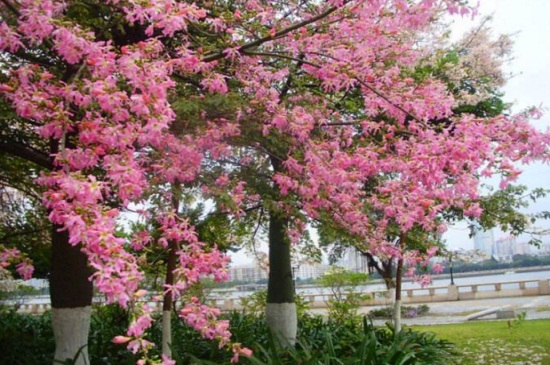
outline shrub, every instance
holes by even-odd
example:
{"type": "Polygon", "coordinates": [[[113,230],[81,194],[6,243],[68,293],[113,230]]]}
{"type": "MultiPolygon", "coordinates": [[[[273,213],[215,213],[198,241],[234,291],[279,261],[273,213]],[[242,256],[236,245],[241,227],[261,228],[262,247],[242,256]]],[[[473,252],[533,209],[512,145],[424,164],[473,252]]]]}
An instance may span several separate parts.
{"type": "Polygon", "coordinates": [[[37,316],[18,314],[13,311],[0,311],[0,363],[7,365],[51,365],[53,360],[53,355],[55,347],[53,332],[51,328],[51,318],[49,313],[37,316]]]}
{"type": "MultiPolygon", "coordinates": [[[[299,317],[299,328],[296,346],[281,347],[270,335],[263,317],[234,311],[223,315],[231,322],[233,340],[251,348],[254,352],[254,358],[242,358],[242,364],[269,365],[388,365],[453,364],[454,348],[449,342],[437,339],[433,334],[405,330],[395,335],[391,327],[375,328],[369,320],[357,321],[341,321],[305,314],[299,317]]],[[[49,315],[37,316],[20,315],[12,312],[0,313],[0,350],[2,354],[0,364],[19,365],[51,365],[54,347],[49,315]]],[[[126,331],[129,319],[127,311],[115,306],[94,307],[90,336],[89,349],[91,365],[127,365],[136,363],[137,358],[122,346],[113,344],[111,338],[126,331]]],[[[217,343],[200,338],[196,332],[174,315],[172,326],[174,340],[172,345],[173,355],[178,365],[229,364],[231,355],[228,351],[219,349],[217,343]]],[[[156,343],[160,343],[161,329],[160,323],[152,327],[150,339],[156,343]]],[[[160,348],[155,348],[150,355],[159,355],[160,348]]]]}
{"type": "Polygon", "coordinates": [[[402,331],[396,334],[391,326],[384,328],[375,328],[365,320],[363,342],[359,347],[358,356],[352,364],[371,365],[378,365],[397,364],[404,365],[427,364],[434,365],[455,364],[458,357],[458,353],[452,343],[448,341],[437,339],[434,333],[419,332],[408,329],[402,331]]]}
{"type": "Polygon", "coordinates": [[[267,294],[267,290],[260,290],[253,292],[250,296],[239,298],[244,311],[247,313],[252,314],[262,315],[266,311],[267,294]]]}
{"type": "Polygon", "coordinates": [[[257,365],[319,365],[323,364],[334,365],[418,365],[422,364],[439,365],[456,363],[455,359],[459,355],[450,342],[437,339],[434,334],[418,332],[408,329],[395,334],[391,327],[381,328],[375,328],[366,318],[362,324],[355,324],[349,321],[344,324],[332,321],[324,322],[318,317],[306,317],[306,321],[301,323],[301,328],[295,347],[280,348],[272,341],[254,344],[255,356],[250,362],[257,365]]]}
{"type": "Polygon", "coordinates": [[[356,292],[358,287],[367,283],[368,279],[368,275],[364,273],[355,273],[339,267],[334,267],[331,271],[320,277],[318,280],[319,285],[329,289],[331,293],[331,297],[327,302],[329,317],[338,322],[361,320],[357,313],[362,302],[369,299],[368,295],[356,292]]]}
{"type": "Polygon", "coordinates": [[[126,365],[135,364],[138,359],[123,346],[114,344],[111,340],[117,335],[124,334],[128,328],[129,322],[129,312],[117,305],[102,305],[100,306],[95,306],[93,312],[91,320],[89,341],[88,344],[88,350],[91,364],[98,365],[126,365]]]}

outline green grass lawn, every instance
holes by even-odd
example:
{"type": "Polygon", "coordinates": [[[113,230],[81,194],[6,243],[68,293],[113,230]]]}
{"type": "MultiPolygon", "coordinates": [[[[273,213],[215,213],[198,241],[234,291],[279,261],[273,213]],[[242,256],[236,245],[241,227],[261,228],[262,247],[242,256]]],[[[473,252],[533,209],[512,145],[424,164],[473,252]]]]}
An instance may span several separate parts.
{"type": "Polygon", "coordinates": [[[550,318],[545,320],[511,321],[511,327],[507,321],[471,322],[460,324],[425,326],[415,326],[414,329],[436,333],[438,337],[452,341],[463,354],[459,364],[464,365],[550,365],[550,318]]]}

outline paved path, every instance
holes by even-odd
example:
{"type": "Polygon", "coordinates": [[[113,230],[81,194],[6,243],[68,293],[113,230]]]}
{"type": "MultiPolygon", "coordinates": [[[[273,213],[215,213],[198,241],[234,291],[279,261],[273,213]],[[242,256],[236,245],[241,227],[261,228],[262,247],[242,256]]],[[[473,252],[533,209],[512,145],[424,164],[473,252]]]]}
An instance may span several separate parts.
{"type": "MultiPolygon", "coordinates": [[[[485,310],[491,308],[509,306],[505,309],[513,309],[517,315],[522,312],[526,312],[526,320],[533,319],[550,318],[550,295],[543,296],[487,299],[476,300],[426,303],[430,308],[429,315],[415,318],[403,318],[402,322],[406,325],[424,325],[465,322],[467,315],[485,310]]],[[[359,312],[362,314],[368,314],[369,310],[381,308],[383,306],[374,306],[370,307],[362,307],[359,312]]],[[[323,309],[312,309],[311,313],[323,314],[327,311],[323,309]]],[[[496,314],[481,317],[482,320],[496,319],[496,314]]],[[[388,320],[374,320],[375,324],[383,324],[388,320]]],[[[411,306],[418,306],[416,304],[411,306]]]]}

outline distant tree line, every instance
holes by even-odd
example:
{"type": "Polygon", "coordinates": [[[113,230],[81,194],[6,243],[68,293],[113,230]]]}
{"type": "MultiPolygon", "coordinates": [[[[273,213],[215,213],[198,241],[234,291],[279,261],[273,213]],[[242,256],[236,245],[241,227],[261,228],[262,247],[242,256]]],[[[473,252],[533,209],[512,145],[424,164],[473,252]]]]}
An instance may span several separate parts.
{"type": "MultiPolygon", "coordinates": [[[[483,271],[503,269],[511,269],[523,267],[532,267],[550,265],[550,256],[540,256],[522,255],[518,254],[513,256],[511,262],[500,262],[494,259],[487,260],[476,263],[454,262],[453,265],[453,273],[459,273],[475,271],[483,271]]],[[[443,273],[450,273],[448,265],[445,268],[443,273]]]]}

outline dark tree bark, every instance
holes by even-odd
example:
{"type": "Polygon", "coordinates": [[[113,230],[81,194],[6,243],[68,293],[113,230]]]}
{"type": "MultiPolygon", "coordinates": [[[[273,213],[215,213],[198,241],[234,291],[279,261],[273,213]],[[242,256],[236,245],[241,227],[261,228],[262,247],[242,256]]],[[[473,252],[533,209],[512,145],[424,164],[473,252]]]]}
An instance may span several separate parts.
{"type": "Polygon", "coordinates": [[[87,263],[87,256],[80,250],[80,245],[74,246],[69,244],[67,231],[59,232],[59,227],[54,227],[52,234],[52,249],[50,279],[50,291],[51,303],[53,308],[69,308],[90,306],[92,302],[93,290],[93,285],[89,278],[92,272],[87,263]]]}
{"type": "Polygon", "coordinates": [[[297,327],[297,316],[291,262],[291,251],[290,243],[286,237],[286,232],[288,224],[288,219],[280,217],[277,213],[271,212],[269,222],[269,258],[270,268],[268,282],[268,287],[266,313],[266,319],[269,329],[283,345],[294,345],[296,339],[297,327]]]}
{"type": "Polygon", "coordinates": [[[268,294],[267,299],[268,303],[294,303],[294,289],[292,273],[290,244],[286,238],[286,231],[288,223],[286,219],[277,217],[275,213],[271,213],[269,222],[269,257],[270,269],[268,283],[268,294]]]}

